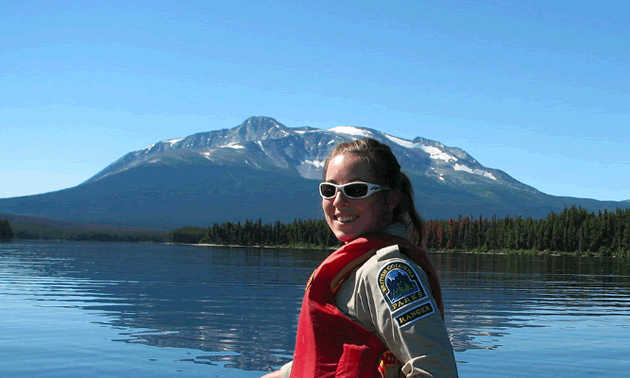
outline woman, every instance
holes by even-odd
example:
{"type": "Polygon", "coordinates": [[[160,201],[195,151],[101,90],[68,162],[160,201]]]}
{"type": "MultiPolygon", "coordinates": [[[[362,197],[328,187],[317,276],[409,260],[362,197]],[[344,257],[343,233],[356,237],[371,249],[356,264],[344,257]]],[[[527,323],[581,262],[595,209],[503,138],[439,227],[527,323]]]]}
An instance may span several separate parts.
{"type": "Polygon", "coordinates": [[[268,374],[262,378],[330,378],[427,377],[458,377],[452,348],[443,320],[443,306],[439,282],[426,252],[422,247],[422,222],[415,208],[411,184],[389,147],[373,139],[368,138],[339,144],[327,159],[324,168],[324,182],[319,185],[326,222],[335,236],[345,244],[331,255],[316,269],[308,283],[299,318],[294,360],[279,371],[268,374]]]}

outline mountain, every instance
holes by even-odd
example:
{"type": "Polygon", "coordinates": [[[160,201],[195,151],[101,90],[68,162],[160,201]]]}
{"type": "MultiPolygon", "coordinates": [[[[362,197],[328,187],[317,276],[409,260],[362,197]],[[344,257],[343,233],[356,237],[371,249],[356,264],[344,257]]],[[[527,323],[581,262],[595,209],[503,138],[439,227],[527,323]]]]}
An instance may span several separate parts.
{"type": "Polygon", "coordinates": [[[581,206],[591,211],[630,207],[630,202],[620,202],[550,196],[516,180],[500,170],[484,167],[464,150],[420,137],[410,141],[369,128],[345,126],[324,130],[308,127],[289,128],[269,117],[251,117],[235,128],[199,133],[182,138],[162,141],[125,155],[79,186],[51,193],[0,200],[0,212],[40,217],[75,222],[166,229],[187,225],[209,226],[212,222],[235,221],[261,218],[265,221],[323,218],[316,184],[321,178],[325,158],[336,143],[363,137],[371,137],[390,145],[414,185],[418,210],[427,219],[450,218],[465,215],[490,217],[496,215],[544,217],[551,211],[560,211],[567,206],[581,206]]]}

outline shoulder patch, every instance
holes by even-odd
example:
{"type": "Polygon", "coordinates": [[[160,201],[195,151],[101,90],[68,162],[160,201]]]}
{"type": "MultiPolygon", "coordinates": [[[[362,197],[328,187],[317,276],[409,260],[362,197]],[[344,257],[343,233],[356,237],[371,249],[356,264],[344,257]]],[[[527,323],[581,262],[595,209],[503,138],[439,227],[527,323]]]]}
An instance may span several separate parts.
{"type": "Polygon", "coordinates": [[[378,275],[378,284],[382,295],[389,307],[392,313],[396,312],[416,302],[428,297],[424,288],[419,278],[414,270],[407,262],[401,261],[387,263],[380,271],[378,275]]]}

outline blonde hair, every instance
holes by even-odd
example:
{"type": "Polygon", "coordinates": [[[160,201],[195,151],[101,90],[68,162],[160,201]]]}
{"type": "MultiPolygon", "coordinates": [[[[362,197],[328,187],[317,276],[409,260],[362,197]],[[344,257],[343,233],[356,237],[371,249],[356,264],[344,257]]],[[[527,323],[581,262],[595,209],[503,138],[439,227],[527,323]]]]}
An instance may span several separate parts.
{"type": "Polygon", "coordinates": [[[390,147],[372,138],[365,138],[341,143],[336,146],[326,159],[323,172],[324,180],[326,179],[326,174],[329,162],[333,157],[347,153],[351,153],[357,156],[361,160],[366,161],[372,171],[379,180],[378,184],[384,185],[399,191],[401,195],[400,201],[393,211],[393,221],[402,223],[407,225],[407,231],[410,241],[417,245],[422,245],[424,232],[424,223],[422,219],[415,208],[413,188],[411,183],[406,174],[402,172],[400,164],[391,150],[390,147]]]}

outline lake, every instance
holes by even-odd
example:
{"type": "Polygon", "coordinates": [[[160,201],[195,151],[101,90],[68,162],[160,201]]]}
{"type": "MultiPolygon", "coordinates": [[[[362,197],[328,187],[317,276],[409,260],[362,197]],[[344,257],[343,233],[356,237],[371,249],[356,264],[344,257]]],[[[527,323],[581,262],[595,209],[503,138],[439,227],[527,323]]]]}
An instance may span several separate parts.
{"type": "MultiPolygon", "coordinates": [[[[294,345],[298,314],[306,280],[328,251],[242,248],[215,248],[158,244],[34,241],[0,242],[0,377],[217,377],[254,378],[289,361],[294,345]]],[[[492,255],[438,253],[431,254],[442,281],[448,329],[452,337],[461,377],[630,377],[630,261],[616,258],[492,255]]]]}

